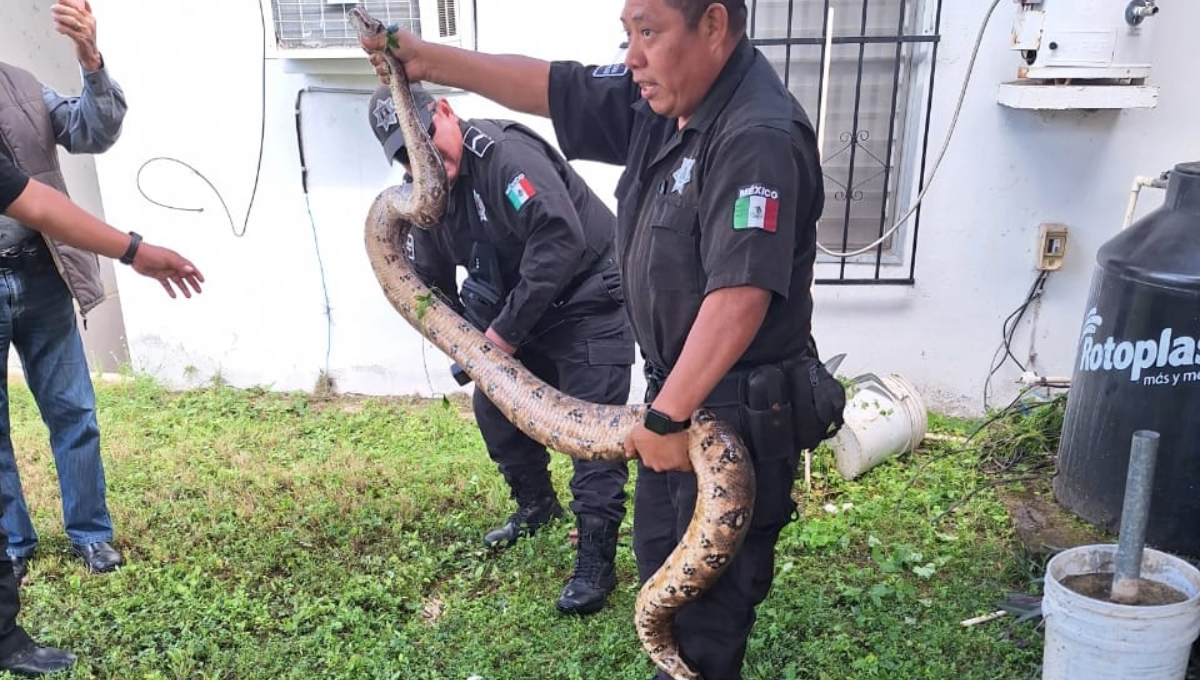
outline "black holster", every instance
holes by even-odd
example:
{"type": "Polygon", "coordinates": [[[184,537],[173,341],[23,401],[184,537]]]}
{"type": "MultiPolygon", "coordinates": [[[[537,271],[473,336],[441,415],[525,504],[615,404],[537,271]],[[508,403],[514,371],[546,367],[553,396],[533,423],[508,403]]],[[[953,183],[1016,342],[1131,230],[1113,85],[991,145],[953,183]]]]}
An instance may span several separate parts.
{"type": "Polygon", "coordinates": [[[481,332],[485,331],[499,314],[503,306],[504,300],[503,293],[488,281],[469,275],[464,280],[461,288],[460,297],[463,307],[463,316],[481,332]]]}
{"type": "Polygon", "coordinates": [[[823,362],[816,357],[809,356],[796,360],[783,361],[783,367],[790,377],[792,401],[798,445],[803,449],[814,449],[823,441],[837,435],[844,423],[844,410],[846,402],[845,388],[826,368],[823,362]]]}
{"type": "Polygon", "coordinates": [[[746,432],[757,458],[762,461],[774,456],[785,456],[794,453],[791,444],[796,441],[795,410],[790,398],[790,387],[788,378],[779,363],[756,366],[745,373],[741,414],[746,432]]]}

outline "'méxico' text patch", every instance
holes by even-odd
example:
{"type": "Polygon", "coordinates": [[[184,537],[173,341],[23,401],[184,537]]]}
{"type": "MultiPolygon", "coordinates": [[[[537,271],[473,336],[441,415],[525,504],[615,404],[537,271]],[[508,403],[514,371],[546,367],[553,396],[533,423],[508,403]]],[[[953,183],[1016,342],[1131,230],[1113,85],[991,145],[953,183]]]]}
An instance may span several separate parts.
{"type": "Polygon", "coordinates": [[[734,207],[733,226],[735,230],[754,229],[760,229],[772,233],[776,232],[779,201],[779,194],[777,190],[761,184],[752,184],[740,188],[734,207]]]}

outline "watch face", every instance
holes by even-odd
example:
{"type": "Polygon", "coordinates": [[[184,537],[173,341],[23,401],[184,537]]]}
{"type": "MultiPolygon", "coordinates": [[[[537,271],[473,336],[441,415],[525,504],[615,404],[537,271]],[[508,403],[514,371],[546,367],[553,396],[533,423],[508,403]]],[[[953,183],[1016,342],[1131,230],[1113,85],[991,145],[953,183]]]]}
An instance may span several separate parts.
{"type": "Polygon", "coordinates": [[[647,429],[658,434],[669,434],[685,430],[690,424],[690,420],[679,422],[673,421],[666,415],[652,409],[648,409],[644,420],[644,424],[647,429]]]}
{"type": "Polygon", "coordinates": [[[658,434],[666,434],[668,424],[666,418],[660,413],[651,409],[647,411],[644,421],[644,424],[647,429],[658,434]]]}

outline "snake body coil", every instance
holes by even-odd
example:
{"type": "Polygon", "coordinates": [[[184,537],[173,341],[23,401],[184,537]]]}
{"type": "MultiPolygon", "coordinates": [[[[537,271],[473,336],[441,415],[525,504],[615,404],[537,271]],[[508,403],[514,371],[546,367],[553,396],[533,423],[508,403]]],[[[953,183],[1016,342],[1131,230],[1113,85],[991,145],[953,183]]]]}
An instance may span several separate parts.
{"type": "MultiPolygon", "coordinates": [[[[390,87],[397,117],[409,154],[413,184],[386,188],[372,202],[365,224],[366,252],[385,296],[406,321],[459,364],[508,419],[537,442],[577,459],[625,461],[624,440],[645,414],[646,404],[621,406],[594,404],[563,394],[529,372],[523,365],[496,347],[460,315],[438,300],[412,269],[403,247],[410,228],[434,228],[444,214],[448,192],[444,163],[418,118],[402,65],[387,49],[380,52],[391,68],[390,87]]],[[[688,438],[688,455],[698,482],[697,504],[687,531],[659,570],[644,583],[635,604],[635,625],[641,642],[654,664],[677,680],[702,680],[681,657],[671,628],[676,612],[704,592],[724,571],[741,544],[750,523],[754,502],[754,473],[750,457],[739,435],[710,411],[701,408],[693,416],[688,438]]],[[[386,31],[383,25],[358,6],[348,13],[362,37],[370,38],[386,31]]]]}

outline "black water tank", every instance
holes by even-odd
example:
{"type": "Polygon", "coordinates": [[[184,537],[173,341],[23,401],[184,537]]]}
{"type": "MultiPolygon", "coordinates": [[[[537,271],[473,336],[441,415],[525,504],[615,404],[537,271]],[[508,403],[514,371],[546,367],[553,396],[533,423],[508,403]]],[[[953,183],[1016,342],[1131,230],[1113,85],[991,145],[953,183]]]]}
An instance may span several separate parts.
{"type": "Polygon", "coordinates": [[[1086,520],[1114,532],[1119,529],[1132,436],[1140,428],[1161,433],[1145,542],[1156,549],[1200,557],[1200,348],[1196,347],[1200,338],[1200,162],[1178,164],[1170,174],[1164,204],[1104,244],[1099,250],[1089,299],[1084,316],[1063,429],[1054,489],[1059,504],[1086,520]]]}

